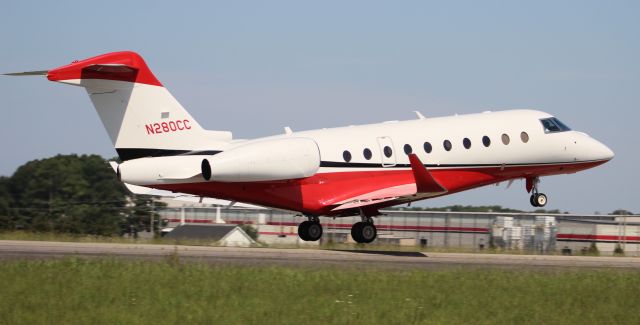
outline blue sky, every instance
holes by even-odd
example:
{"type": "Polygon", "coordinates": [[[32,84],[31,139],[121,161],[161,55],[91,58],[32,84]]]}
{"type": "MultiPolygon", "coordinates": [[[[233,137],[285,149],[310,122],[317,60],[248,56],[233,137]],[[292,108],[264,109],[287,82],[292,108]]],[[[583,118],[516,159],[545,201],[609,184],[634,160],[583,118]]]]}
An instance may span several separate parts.
{"type": "MultiPolygon", "coordinates": [[[[614,150],[617,158],[601,167],[578,174],[544,178],[540,189],[550,196],[549,208],[588,213],[607,212],[620,208],[640,212],[638,133],[640,106],[640,2],[634,1],[384,1],[237,1],[175,2],[111,1],[107,3],[10,1],[3,4],[0,16],[0,72],[49,69],[101,53],[125,49],[140,52],[156,75],[205,128],[234,131],[234,137],[249,138],[281,133],[284,125],[300,130],[414,118],[412,110],[419,110],[427,117],[515,108],[536,108],[553,114],[571,126],[600,140],[614,150]]],[[[95,153],[108,157],[116,154],[86,94],[79,88],[51,83],[39,78],[1,78],[0,83],[0,110],[2,114],[0,175],[9,175],[27,161],[63,153],[95,153]]],[[[425,202],[429,207],[453,204],[494,204],[530,210],[523,182],[517,182],[509,189],[492,186],[425,202]]]]}

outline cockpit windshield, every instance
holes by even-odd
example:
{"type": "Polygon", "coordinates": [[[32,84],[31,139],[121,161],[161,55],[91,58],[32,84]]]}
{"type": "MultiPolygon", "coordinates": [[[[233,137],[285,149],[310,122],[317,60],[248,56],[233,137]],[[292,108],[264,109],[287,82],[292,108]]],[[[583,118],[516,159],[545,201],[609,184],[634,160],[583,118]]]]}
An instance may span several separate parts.
{"type": "Polygon", "coordinates": [[[559,132],[570,131],[571,129],[555,117],[550,117],[552,118],[548,118],[542,119],[540,120],[543,126],[545,134],[546,133],[554,133],[559,132]]]}

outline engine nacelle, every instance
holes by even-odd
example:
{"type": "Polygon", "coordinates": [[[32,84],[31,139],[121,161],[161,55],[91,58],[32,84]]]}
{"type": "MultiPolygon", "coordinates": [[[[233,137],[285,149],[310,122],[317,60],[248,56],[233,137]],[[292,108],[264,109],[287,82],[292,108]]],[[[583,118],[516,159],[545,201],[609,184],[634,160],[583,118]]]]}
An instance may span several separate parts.
{"type": "Polygon", "coordinates": [[[156,157],[141,158],[125,161],[119,165],[117,170],[119,179],[123,182],[136,185],[143,185],[162,184],[184,182],[185,180],[202,181],[201,172],[201,161],[208,156],[196,155],[156,157]]]}
{"type": "Polygon", "coordinates": [[[320,154],[316,142],[307,138],[282,138],[276,139],[252,142],[209,157],[201,161],[201,171],[204,179],[221,182],[244,182],[269,181],[302,178],[314,175],[320,167],[320,154]]]}

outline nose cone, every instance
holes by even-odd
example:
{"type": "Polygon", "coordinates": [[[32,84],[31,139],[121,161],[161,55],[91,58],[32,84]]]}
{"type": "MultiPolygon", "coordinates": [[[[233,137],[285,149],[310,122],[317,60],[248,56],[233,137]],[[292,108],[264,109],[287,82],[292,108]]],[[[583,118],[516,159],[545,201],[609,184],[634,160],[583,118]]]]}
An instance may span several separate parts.
{"type": "Polygon", "coordinates": [[[612,159],[615,155],[613,151],[605,145],[598,141],[594,139],[591,144],[589,149],[591,150],[590,157],[591,155],[593,160],[603,160],[608,161],[612,159]]]}

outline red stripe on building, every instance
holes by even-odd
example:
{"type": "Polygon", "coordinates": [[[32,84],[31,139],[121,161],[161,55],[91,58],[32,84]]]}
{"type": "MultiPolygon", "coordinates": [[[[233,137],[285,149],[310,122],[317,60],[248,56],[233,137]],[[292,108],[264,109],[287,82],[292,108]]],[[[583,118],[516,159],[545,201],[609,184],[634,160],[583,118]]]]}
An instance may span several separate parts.
{"type": "Polygon", "coordinates": [[[629,236],[607,235],[581,234],[557,234],[556,238],[559,240],[569,240],[592,241],[640,241],[640,236],[629,236]]]}

